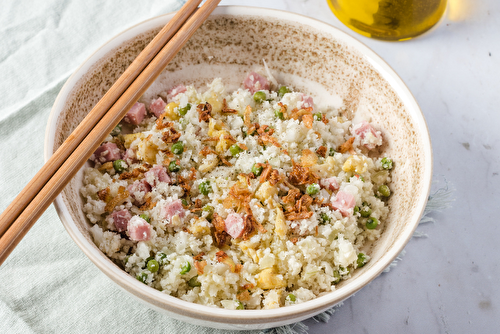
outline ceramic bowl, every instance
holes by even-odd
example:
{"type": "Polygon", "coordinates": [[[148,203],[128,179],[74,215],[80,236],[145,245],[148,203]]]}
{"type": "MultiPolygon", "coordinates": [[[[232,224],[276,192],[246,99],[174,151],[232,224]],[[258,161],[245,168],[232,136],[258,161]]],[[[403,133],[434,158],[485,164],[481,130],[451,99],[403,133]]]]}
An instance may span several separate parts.
{"type": "MultiPolygon", "coordinates": [[[[395,167],[392,172],[392,195],[388,203],[390,212],[381,238],[370,247],[371,262],[353,273],[353,277],[339,284],[335,291],[301,304],[269,310],[227,310],[194,304],[165,294],[143,284],[110,261],[94,244],[89,233],[89,225],[82,211],[83,200],[79,193],[82,182],[81,170],[56,199],[55,207],[67,231],[76,243],[95,265],[119,286],[142,301],[174,318],[205,326],[228,329],[262,329],[296,322],[313,316],[328,309],[347,298],[378,276],[402,250],[411,237],[425,208],[429,192],[432,172],[432,155],[430,139],[425,120],[413,96],[398,75],[376,54],[354,38],[327,24],[297,14],[261,8],[228,6],[218,8],[168,66],[165,72],[173,86],[180,83],[203,84],[219,76],[226,82],[239,87],[247,71],[262,68],[263,58],[279,82],[292,82],[296,88],[315,97],[315,102],[330,98],[342,99],[344,116],[349,118],[359,113],[371,114],[372,120],[383,132],[384,139],[383,152],[394,159],[395,167]]],[[[52,110],[46,134],[45,160],[53,153],[164,24],[172,18],[174,14],[167,14],[143,22],[114,37],[86,60],[68,80],[60,92],[52,110]]]]}

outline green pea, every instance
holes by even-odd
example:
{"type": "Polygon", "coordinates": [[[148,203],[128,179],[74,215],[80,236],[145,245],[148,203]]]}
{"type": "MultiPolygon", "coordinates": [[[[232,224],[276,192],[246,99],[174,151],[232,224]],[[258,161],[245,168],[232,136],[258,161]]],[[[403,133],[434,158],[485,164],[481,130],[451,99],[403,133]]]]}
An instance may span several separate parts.
{"type": "Polygon", "coordinates": [[[360,268],[364,266],[367,262],[367,259],[365,254],[361,253],[359,253],[357,257],[357,267],[360,268]]]}
{"type": "Polygon", "coordinates": [[[256,166],[256,164],[253,164],[251,171],[255,176],[260,176],[261,172],[262,174],[263,168],[262,166],[256,166]]]}
{"type": "Polygon", "coordinates": [[[321,219],[320,225],[323,225],[331,221],[330,217],[325,213],[321,213],[320,215],[320,219],[321,219]]]}
{"type": "Polygon", "coordinates": [[[188,282],[188,285],[191,287],[200,287],[201,285],[201,283],[197,280],[198,276],[196,276],[192,277],[188,282]]]}
{"type": "Polygon", "coordinates": [[[336,153],[334,149],[332,148],[330,148],[329,152],[329,156],[334,156],[335,152],[336,153]]]}
{"type": "Polygon", "coordinates": [[[287,295],[287,299],[291,301],[291,302],[295,302],[296,301],[296,297],[295,295],[290,293],[290,294],[287,295]]]}
{"type": "Polygon", "coordinates": [[[314,120],[317,121],[321,121],[322,119],[322,114],[320,113],[315,113],[313,116],[314,120]]]}
{"type": "Polygon", "coordinates": [[[393,160],[389,158],[385,157],[381,160],[382,168],[388,170],[389,170],[393,168],[393,160]]]}
{"type": "Polygon", "coordinates": [[[159,269],[159,262],[154,259],[152,259],[147,262],[147,267],[150,272],[154,273],[158,271],[159,269]]]}
{"type": "Polygon", "coordinates": [[[335,284],[339,283],[341,279],[341,276],[338,270],[335,270],[333,273],[333,275],[335,279],[333,282],[335,284]]]}
{"type": "Polygon", "coordinates": [[[235,301],[239,304],[238,305],[236,308],[238,310],[244,310],[245,308],[243,304],[239,301],[235,301]]]}
{"type": "Polygon", "coordinates": [[[172,153],[178,155],[182,154],[184,150],[184,146],[183,142],[179,141],[175,143],[174,143],[171,148],[172,153]]]}
{"type": "Polygon", "coordinates": [[[240,148],[237,144],[233,144],[229,149],[232,156],[236,156],[244,150],[240,148]]]}
{"type": "Polygon", "coordinates": [[[288,87],[284,86],[281,86],[278,91],[278,95],[281,97],[283,97],[286,93],[290,93],[291,91],[288,87]]]}
{"type": "Polygon", "coordinates": [[[279,120],[284,120],[284,116],[283,112],[279,111],[280,110],[275,110],[275,117],[281,119],[279,120]]]}
{"type": "Polygon", "coordinates": [[[116,136],[120,134],[122,130],[122,126],[123,125],[119,124],[111,131],[111,135],[114,136],[116,136]]]}
{"type": "Polygon", "coordinates": [[[314,183],[309,185],[308,185],[306,189],[306,193],[309,195],[313,195],[317,194],[320,190],[320,186],[318,184],[314,183]]]}
{"type": "Polygon", "coordinates": [[[181,116],[185,116],[187,112],[191,109],[191,104],[188,103],[185,107],[181,108],[178,108],[178,112],[181,116]]]}
{"type": "Polygon", "coordinates": [[[113,168],[114,168],[116,172],[120,173],[124,171],[128,166],[124,160],[120,159],[113,161],[113,168]]]}
{"type": "Polygon", "coordinates": [[[191,266],[190,262],[186,261],[181,267],[181,269],[180,274],[183,275],[187,273],[191,270],[191,266]]]}
{"type": "Polygon", "coordinates": [[[142,272],[142,273],[136,275],[136,279],[137,279],[143,283],[146,283],[146,281],[148,277],[148,275],[146,273],[142,272]]]}
{"type": "Polygon", "coordinates": [[[210,181],[205,181],[199,184],[199,189],[200,193],[206,196],[207,195],[212,191],[212,188],[210,184],[210,181]]]}
{"type": "Polygon", "coordinates": [[[370,207],[366,206],[364,206],[360,209],[360,213],[362,217],[367,218],[371,215],[372,211],[370,207]]]}
{"type": "Polygon", "coordinates": [[[150,224],[151,222],[150,217],[146,214],[141,214],[139,217],[143,219],[150,224]]]}
{"type": "Polygon", "coordinates": [[[161,265],[165,265],[169,264],[169,261],[166,254],[162,252],[158,253],[157,254],[158,263],[161,265]]]}
{"type": "Polygon", "coordinates": [[[357,206],[355,206],[354,209],[353,214],[356,214],[360,212],[360,208],[357,206]]]}
{"type": "Polygon", "coordinates": [[[378,219],[374,218],[375,217],[371,217],[367,219],[366,226],[367,229],[375,229],[378,225],[379,222],[378,219]]]}
{"type": "Polygon", "coordinates": [[[208,214],[206,218],[210,220],[210,218],[211,220],[213,215],[214,209],[212,206],[208,205],[207,205],[202,208],[203,213],[204,212],[208,212],[208,214]]]}
{"type": "Polygon", "coordinates": [[[187,206],[189,205],[186,199],[181,199],[182,205],[186,207],[187,206]]]}
{"type": "Polygon", "coordinates": [[[168,166],[169,171],[172,172],[176,172],[180,171],[181,168],[180,165],[178,165],[176,161],[171,161],[168,166]]]}
{"type": "Polygon", "coordinates": [[[378,192],[379,192],[381,196],[388,197],[389,197],[391,193],[389,187],[386,185],[381,185],[380,187],[379,185],[378,192]]]}
{"type": "Polygon", "coordinates": [[[254,95],[253,98],[255,102],[260,103],[267,99],[265,98],[267,97],[265,92],[261,91],[257,91],[254,95]]]}

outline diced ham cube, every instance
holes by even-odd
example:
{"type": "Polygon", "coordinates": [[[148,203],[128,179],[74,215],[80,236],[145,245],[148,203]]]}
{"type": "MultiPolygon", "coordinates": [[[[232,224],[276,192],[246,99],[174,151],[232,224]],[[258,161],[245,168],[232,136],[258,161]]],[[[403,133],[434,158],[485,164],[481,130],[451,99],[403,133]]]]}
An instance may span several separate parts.
{"type": "Polygon", "coordinates": [[[130,184],[127,188],[132,198],[139,203],[144,203],[144,196],[151,191],[151,186],[147,183],[145,179],[141,179],[143,180],[137,180],[133,182],[135,183],[130,184]]]}
{"type": "Polygon", "coordinates": [[[171,180],[164,167],[160,165],[156,165],[144,174],[144,178],[149,185],[153,187],[157,186],[160,182],[165,182],[170,184],[171,180]]]}
{"type": "Polygon", "coordinates": [[[143,103],[136,102],[127,113],[124,118],[125,122],[127,122],[134,125],[137,125],[141,123],[145,117],[147,113],[145,106],[143,103]]]}
{"type": "Polygon", "coordinates": [[[235,213],[230,213],[225,220],[225,230],[231,237],[235,239],[240,238],[243,234],[245,227],[244,221],[243,217],[239,214],[235,213]]]}
{"type": "Polygon", "coordinates": [[[356,202],[354,196],[351,194],[346,192],[340,191],[339,191],[336,196],[332,199],[331,203],[334,209],[339,210],[344,217],[351,216],[352,216],[354,207],[356,202]]]}
{"type": "Polygon", "coordinates": [[[101,164],[109,161],[113,161],[121,158],[121,152],[119,148],[118,148],[116,144],[109,142],[107,142],[99,147],[94,153],[91,157],[91,160],[101,163],[101,164]]]}
{"type": "Polygon", "coordinates": [[[266,78],[259,74],[255,72],[250,72],[247,76],[243,82],[244,87],[248,89],[252,94],[260,90],[269,90],[270,86],[270,82],[266,78]]]}
{"type": "Polygon", "coordinates": [[[186,212],[184,208],[180,199],[178,199],[166,204],[163,208],[162,206],[160,215],[165,219],[169,220],[177,214],[180,218],[184,218],[186,216],[186,212]]]}
{"type": "Polygon", "coordinates": [[[165,108],[167,104],[165,103],[161,97],[160,97],[157,99],[152,101],[152,102],[149,107],[150,111],[157,117],[160,117],[161,114],[164,113],[165,108]]]}
{"type": "Polygon", "coordinates": [[[324,188],[329,190],[334,191],[339,189],[339,185],[336,177],[329,177],[331,178],[321,179],[320,182],[320,186],[324,188]]]}
{"type": "Polygon", "coordinates": [[[118,232],[122,232],[128,229],[127,228],[128,223],[132,217],[129,211],[125,209],[122,210],[116,211],[114,211],[111,215],[112,219],[115,226],[118,232]]]}
{"type": "Polygon", "coordinates": [[[186,87],[182,84],[179,85],[173,88],[169,91],[168,92],[168,98],[171,99],[175,97],[177,95],[181,93],[185,93],[187,91],[186,87]]]}
{"type": "Polygon", "coordinates": [[[314,105],[313,99],[311,96],[307,95],[301,93],[301,108],[306,108],[313,107],[314,105]]]}
{"type": "Polygon", "coordinates": [[[370,123],[363,121],[353,127],[353,134],[360,139],[360,143],[370,150],[375,148],[377,146],[381,145],[383,141],[382,136],[380,131],[376,131],[370,123]]]}
{"type": "Polygon", "coordinates": [[[129,165],[134,164],[132,163],[137,162],[137,158],[136,153],[134,150],[129,148],[129,149],[126,150],[124,156],[123,155],[123,160],[129,165]]]}
{"type": "Polygon", "coordinates": [[[129,236],[132,241],[146,241],[150,239],[151,235],[151,229],[150,225],[147,221],[137,216],[132,217],[128,223],[127,230],[129,236]]]}

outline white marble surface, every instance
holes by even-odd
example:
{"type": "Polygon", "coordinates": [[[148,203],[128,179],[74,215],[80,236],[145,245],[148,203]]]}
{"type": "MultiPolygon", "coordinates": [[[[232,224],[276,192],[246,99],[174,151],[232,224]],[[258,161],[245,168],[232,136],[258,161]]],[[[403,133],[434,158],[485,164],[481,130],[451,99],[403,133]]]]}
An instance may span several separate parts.
{"type": "MultiPolygon", "coordinates": [[[[453,207],[433,216],[437,222],[418,228],[429,237],[413,240],[407,245],[404,260],[390,273],[384,274],[344,303],[328,324],[306,321],[312,333],[498,333],[498,320],[500,316],[500,270],[498,258],[500,224],[496,214],[500,205],[500,89],[500,0],[450,0],[446,18],[436,30],[418,39],[401,43],[382,42],[363,37],[349,30],[331,12],[325,0],[254,0],[247,5],[288,10],[318,19],[337,27],[365,43],[389,63],[407,84],[419,103],[428,123],[434,151],[434,178],[440,180],[446,179],[455,189],[453,207]]],[[[242,4],[242,1],[224,0],[220,4],[242,4]]]]}

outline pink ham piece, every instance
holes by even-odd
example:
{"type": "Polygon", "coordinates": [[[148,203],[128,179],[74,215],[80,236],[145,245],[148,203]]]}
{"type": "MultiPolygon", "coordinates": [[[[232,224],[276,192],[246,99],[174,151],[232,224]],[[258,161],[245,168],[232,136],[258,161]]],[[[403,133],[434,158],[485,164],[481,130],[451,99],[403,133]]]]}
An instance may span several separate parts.
{"type": "Polygon", "coordinates": [[[270,86],[270,82],[266,78],[259,74],[255,72],[250,72],[247,76],[243,82],[244,87],[248,89],[252,94],[260,90],[269,90],[270,86]]]}
{"type": "Polygon", "coordinates": [[[165,182],[170,184],[171,180],[164,167],[160,165],[156,165],[144,174],[144,178],[149,185],[153,187],[157,186],[160,182],[165,182]]]}
{"type": "Polygon", "coordinates": [[[121,154],[120,150],[117,146],[116,144],[108,142],[100,146],[94,153],[91,158],[91,160],[101,163],[101,164],[109,161],[113,161],[121,158],[121,154]]]}
{"type": "Polygon", "coordinates": [[[335,197],[331,202],[332,205],[335,210],[339,210],[344,217],[351,216],[352,216],[354,207],[356,202],[354,196],[351,194],[341,191],[339,191],[335,197]]]}
{"type": "Polygon", "coordinates": [[[240,238],[243,234],[245,226],[243,217],[240,215],[236,213],[230,213],[225,220],[225,230],[231,237],[235,239],[240,238]]]}
{"type": "Polygon", "coordinates": [[[160,215],[165,219],[170,220],[173,216],[177,215],[181,218],[183,218],[186,216],[186,212],[183,207],[182,202],[179,198],[167,204],[163,207],[162,206],[160,215]]]}
{"type": "Polygon", "coordinates": [[[151,229],[150,225],[147,221],[143,219],[138,216],[133,216],[128,223],[127,230],[129,236],[132,241],[146,241],[150,239],[151,235],[151,229]]]}
{"type": "Polygon", "coordinates": [[[127,188],[132,198],[139,203],[144,203],[144,195],[145,195],[151,191],[151,186],[147,183],[145,179],[141,179],[143,180],[137,180],[133,182],[135,183],[130,184],[127,188]]]}
{"type": "Polygon", "coordinates": [[[177,95],[181,93],[185,93],[187,91],[186,87],[182,84],[179,85],[173,88],[169,91],[168,90],[168,95],[167,95],[169,99],[171,99],[175,97],[177,95]]]}
{"type": "Polygon", "coordinates": [[[303,94],[301,94],[301,108],[306,108],[313,107],[314,105],[313,98],[310,96],[303,94]]]}
{"type": "Polygon", "coordinates": [[[134,125],[137,125],[141,123],[145,117],[147,113],[145,106],[143,103],[136,102],[131,108],[125,116],[124,118],[125,122],[127,122],[134,125]]]}
{"type": "Polygon", "coordinates": [[[329,177],[331,178],[321,179],[320,182],[320,186],[324,188],[329,190],[334,191],[339,189],[339,185],[337,180],[336,177],[329,177]]]}
{"type": "Polygon", "coordinates": [[[149,107],[150,110],[158,119],[162,113],[164,113],[165,108],[167,104],[165,103],[161,97],[160,97],[157,99],[152,101],[152,102],[149,107]]]}
{"type": "Polygon", "coordinates": [[[126,150],[124,156],[123,155],[123,160],[129,165],[130,165],[138,161],[136,157],[136,154],[134,150],[129,148],[129,149],[126,150]]]}
{"type": "Polygon", "coordinates": [[[376,131],[371,124],[365,121],[361,122],[353,127],[353,134],[360,139],[360,143],[370,150],[382,144],[382,136],[380,131],[376,131]]]}
{"type": "Polygon", "coordinates": [[[132,217],[129,211],[125,209],[122,210],[116,211],[114,211],[111,215],[112,219],[115,226],[118,232],[122,232],[128,229],[127,228],[128,223],[132,217]]]}

